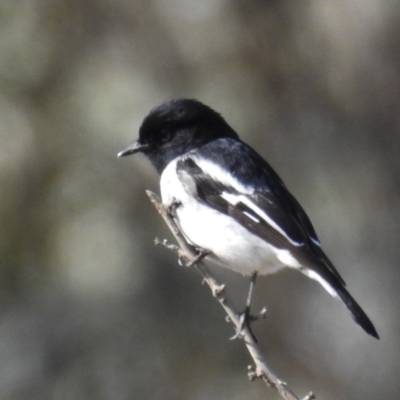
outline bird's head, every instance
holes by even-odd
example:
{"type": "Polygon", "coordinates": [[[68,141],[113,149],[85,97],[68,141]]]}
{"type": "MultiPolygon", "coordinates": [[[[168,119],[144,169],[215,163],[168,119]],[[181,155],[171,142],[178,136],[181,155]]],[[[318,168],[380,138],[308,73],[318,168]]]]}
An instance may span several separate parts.
{"type": "Polygon", "coordinates": [[[148,157],[160,174],[171,160],[218,138],[238,138],[237,134],[226,122],[221,115],[216,112],[209,107],[196,100],[190,99],[179,99],[170,101],[159,106],[154,109],[147,115],[142,124],[139,131],[139,139],[127,148],[119,153],[118,156],[122,157],[141,152],[148,157]]]}

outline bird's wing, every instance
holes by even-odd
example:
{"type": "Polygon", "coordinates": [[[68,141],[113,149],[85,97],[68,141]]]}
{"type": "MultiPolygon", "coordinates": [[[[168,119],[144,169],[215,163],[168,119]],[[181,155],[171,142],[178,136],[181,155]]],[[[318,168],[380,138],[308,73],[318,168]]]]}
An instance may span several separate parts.
{"type": "MultiPolygon", "coordinates": [[[[192,196],[220,212],[230,216],[249,231],[279,249],[288,249],[303,267],[313,270],[325,278],[332,278],[332,274],[342,283],[342,279],[334,267],[319,246],[319,242],[311,223],[301,206],[287,190],[279,178],[271,168],[269,180],[274,173],[279,181],[270,183],[280,189],[270,190],[265,187],[256,188],[247,186],[213,162],[193,154],[182,158],[177,164],[177,173],[180,179],[190,191],[192,196]]],[[[266,166],[270,168],[266,162],[266,166]]]]}

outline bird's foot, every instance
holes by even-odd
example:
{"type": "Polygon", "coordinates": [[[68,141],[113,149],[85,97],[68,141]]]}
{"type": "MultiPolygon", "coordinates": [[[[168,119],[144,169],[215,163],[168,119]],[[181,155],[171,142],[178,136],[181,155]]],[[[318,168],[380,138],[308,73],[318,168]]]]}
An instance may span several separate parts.
{"type": "Polygon", "coordinates": [[[247,328],[252,337],[257,344],[258,341],[251,329],[250,324],[260,319],[265,319],[267,311],[266,307],[263,307],[261,311],[256,315],[250,313],[250,307],[246,306],[245,310],[239,314],[239,324],[235,330],[235,334],[229,340],[234,340],[239,338],[243,336],[242,333],[245,327],[247,328]]]}
{"type": "Polygon", "coordinates": [[[208,255],[211,253],[211,252],[205,249],[199,247],[195,247],[195,249],[197,253],[195,257],[188,261],[183,258],[180,258],[179,260],[179,264],[188,267],[190,267],[201,261],[203,259],[208,255]]]}
{"type": "Polygon", "coordinates": [[[170,204],[171,205],[165,206],[168,213],[171,217],[175,218],[176,216],[176,212],[177,208],[181,206],[182,204],[181,202],[175,201],[170,204]]]}
{"type": "Polygon", "coordinates": [[[255,336],[250,327],[251,323],[259,319],[259,317],[254,315],[250,314],[250,307],[246,306],[245,310],[241,313],[239,315],[239,322],[238,327],[237,325],[235,329],[235,333],[230,339],[230,340],[234,340],[239,338],[243,336],[242,333],[245,328],[247,328],[252,337],[255,341],[255,342],[259,342],[255,336]]]}

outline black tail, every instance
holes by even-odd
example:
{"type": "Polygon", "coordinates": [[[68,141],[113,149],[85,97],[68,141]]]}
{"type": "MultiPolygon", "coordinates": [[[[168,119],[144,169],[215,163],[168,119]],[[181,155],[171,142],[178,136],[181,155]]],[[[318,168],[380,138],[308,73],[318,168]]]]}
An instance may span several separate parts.
{"type": "Polygon", "coordinates": [[[358,304],[346,289],[343,285],[338,285],[334,288],[339,297],[344,303],[347,307],[352,317],[358,325],[359,324],[363,328],[365,332],[379,340],[379,336],[374,326],[369,318],[358,304]]]}

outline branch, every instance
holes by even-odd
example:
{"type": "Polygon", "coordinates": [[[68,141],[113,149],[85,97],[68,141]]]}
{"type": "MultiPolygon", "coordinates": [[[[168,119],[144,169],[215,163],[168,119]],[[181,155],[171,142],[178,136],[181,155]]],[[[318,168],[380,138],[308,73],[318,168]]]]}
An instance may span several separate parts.
{"type": "MultiPolygon", "coordinates": [[[[156,195],[150,191],[146,192],[152,203],[164,220],[176,239],[179,246],[168,244],[166,241],[160,242],[156,239],[156,243],[161,243],[178,254],[179,258],[183,259],[196,268],[210,288],[214,297],[218,300],[228,316],[230,321],[234,324],[237,329],[241,329],[241,324],[240,317],[231,306],[224,292],[225,285],[219,284],[209,272],[208,268],[200,260],[206,255],[198,252],[196,248],[187,242],[168,210],[156,195]]],[[[249,352],[255,363],[255,368],[250,367],[248,375],[250,380],[260,378],[270,387],[276,389],[284,400],[300,400],[289,388],[286,383],[280,380],[271,370],[267,365],[258,345],[246,324],[242,329],[241,335],[249,352]]],[[[309,400],[316,399],[314,395],[311,393],[301,400],[309,400]]]]}

